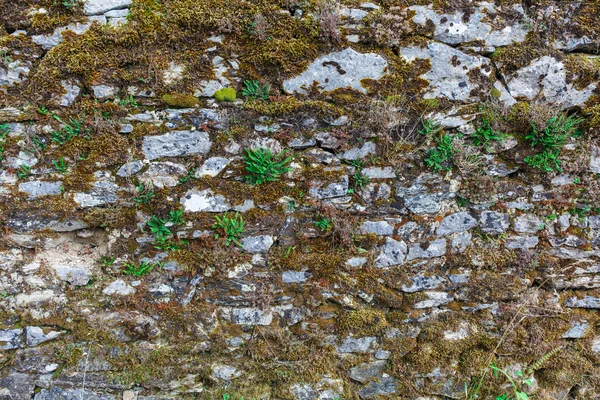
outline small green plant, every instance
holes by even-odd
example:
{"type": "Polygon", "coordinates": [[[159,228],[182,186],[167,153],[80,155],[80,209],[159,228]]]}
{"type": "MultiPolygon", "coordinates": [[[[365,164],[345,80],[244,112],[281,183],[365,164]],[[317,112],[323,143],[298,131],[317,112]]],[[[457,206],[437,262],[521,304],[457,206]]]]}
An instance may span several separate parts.
{"type": "Polygon", "coordinates": [[[182,184],[186,183],[191,180],[195,178],[195,174],[197,170],[197,168],[193,168],[189,170],[188,173],[179,180],[178,184],[182,184]]]}
{"type": "Polygon", "coordinates": [[[21,165],[19,169],[17,171],[17,175],[18,179],[25,179],[31,176],[32,175],[31,171],[31,167],[27,165],[21,165]]]}
{"type": "Polygon", "coordinates": [[[59,173],[63,173],[63,174],[67,172],[67,166],[63,156],[57,162],[55,159],[52,163],[54,167],[59,173]]]}
{"type": "Polygon", "coordinates": [[[476,146],[483,146],[487,151],[491,142],[494,141],[501,142],[505,139],[507,135],[502,132],[494,130],[491,125],[487,118],[484,117],[481,124],[476,129],[472,137],[472,143],[476,146]]]}
{"type": "Polygon", "coordinates": [[[116,259],[114,256],[110,256],[106,255],[108,256],[103,256],[100,260],[101,265],[105,267],[109,267],[113,265],[116,259]]]}
{"type": "Polygon", "coordinates": [[[42,107],[38,108],[38,112],[46,117],[49,112],[49,110],[44,106],[40,106],[42,107]]]}
{"type": "Polygon", "coordinates": [[[246,166],[246,170],[250,175],[246,176],[246,181],[252,185],[256,185],[279,180],[282,174],[290,171],[290,168],[286,165],[291,161],[291,157],[284,158],[284,154],[273,155],[270,149],[264,148],[260,148],[252,150],[247,149],[244,159],[246,166]]]}
{"type": "Polygon", "coordinates": [[[69,123],[66,123],[57,116],[52,114],[52,117],[63,124],[63,126],[60,130],[51,132],[51,140],[59,145],[63,145],[75,137],[84,134],[87,139],[89,140],[88,129],[84,127],[84,122],[79,120],[75,120],[71,118],[69,123]]]}
{"type": "Polygon", "coordinates": [[[54,5],[56,5],[60,4],[64,7],[68,9],[71,9],[77,6],[80,2],[80,0],[54,0],[54,5]]]}
{"type": "MultiPolygon", "coordinates": [[[[237,212],[232,218],[225,214],[221,217],[217,216],[215,218],[215,224],[211,227],[214,229],[221,230],[224,234],[225,238],[225,245],[228,246],[232,243],[242,246],[240,240],[241,236],[245,230],[245,222],[240,214],[237,212]]],[[[219,239],[220,235],[218,231],[215,235],[215,239],[219,239]]]]}
{"type": "Polygon", "coordinates": [[[142,262],[138,265],[131,263],[126,263],[124,266],[123,272],[125,275],[138,276],[142,276],[148,273],[153,269],[155,265],[147,262],[142,262]]]}
{"type": "Polygon", "coordinates": [[[452,168],[451,160],[454,154],[453,145],[453,140],[452,136],[445,134],[437,144],[437,146],[429,151],[429,153],[425,160],[426,165],[432,169],[436,172],[440,171],[449,170],[452,168]]]}
{"type": "Polygon", "coordinates": [[[13,60],[8,51],[6,50],[0,50],[0,63],[5,64],[3,65],[8,66],[13,60]]]}
{"type": "Polygon", "coordinates": [[[155,197],[155,193],[150,189],[148,189],[144,184],[141,184],[137,185],[138,196],[134,197],[134,200],[137,205],[145,204],[149,203],[151,199],[155,197]]]}
{"type": "Polygon", "coordinates": [[[127,106],[136,107],[139,105],[138,104],[134,98],[133,95],[129,94],[129,96],[124,99],[115,99],[115,101],[118,105],[126,107],[127,106]]]}
{"type": "Polygon", "coordinates": [[[320,229],[322,232],[331,230],[333,227],[333,222],[330,220],[325,218],[321,218],[314,223],[316,227],[320,229]]]}
{"type": "Polygon", "coordinates": [[[560,153],[562,148],[567,142],[569,138],[581,136],[582,132],[579,127],[584,120],[573,115],[569,116],[563,113],[554,116],[547,121],[540,130],[535,123],[531,124],[531,131],[526,135],[526,139],[531,142],[532,147],[541,146],[543,152],[525,158],[525,162],[532,167],[536,168],[548,173],[556,171],[562,172],[561,166],[560,153]]]}
{"type": "Polygon", "coordinates": [[[47,146],[45,142],[45,139],[41,139],[41,138],[37,136],[33,136],[31,140],[33,144],[33,145],[36,149],[41,151],[45,150],[47,146]]]}
{"type": "Polygon", "coordinates": [[[5,149],[6,139],[7,136],[10,131],[10,128],[8,124],[0,124],[0,162],[3,158],[5,149]]]}
{"type": "Polygon", "coordinates": [[[549,173],[555,171],[562,172],[560,156],[560,150],[545,150],[541,153],[531,156],[527,156],[524,160],[530,167],[536,168],[549,173]]]}
{"type": "Polygon", "coordinates": [[[214,95],[215,99],[220,102],[231,102],[235,101],[237,97],[237,93],[235,89],[231,88],[223,88],[218,90],[214,93],[214,95]]]}
{"type": "Polygon", "coordinates": [[[362,173],[362,170],[364,166],[364,163],[358,160],[354,160],[351,164],[355,167],[355,172],[353,175],[353,180],[354,188],[364,189],[366,185],[370,182],[370,178],[362,173]]]}
{"type": "Polygon", "coordinates": [[[417,129],[417,132],[422,135],[428,138],[440,132],[442,129],[441,125],[437,122],[436,121],[420,119],[421,127],[417,129]]]}
{"type": "Polygon", "coordinates": [[[183,215],[183,211],[181,210],[173,210],[169,212],[168,221],[176,225],[180,225],[184,223],[183,215]]]}
{"type": "Polygon", "coordinates": [[[269,99],[270,86],[266,84],[261,84],[256,80],[244,80],[244,87],[242,90],[242,95],[251,99],[261,100],[265,101],[269,99]]]}
{"type": "MultiPolygon", "coordinates": [[[[515,396],[515,400],[529,400],[529,397],[526,392],[520,390],[520,386],[513,380],[507,372],[502,369],[497,367],[494,365],[487,366],[493,371],[495,377],[497,377],[499,373],[503,374],[509,381],[512,387],[515,396]]],[[[531,379],[526,379],[521,371],[516,371],[515,374],[522,380],[521,385],[533,386],[531,379]]]]}
{"type": "Polygon", "coordinates": [[[147,221],[147,225],[151,231],[154,235],[157,241],[165,239],[173,234],[165,225],[166,221],[156,216],[152,216],[148,222],[147,221]]]}

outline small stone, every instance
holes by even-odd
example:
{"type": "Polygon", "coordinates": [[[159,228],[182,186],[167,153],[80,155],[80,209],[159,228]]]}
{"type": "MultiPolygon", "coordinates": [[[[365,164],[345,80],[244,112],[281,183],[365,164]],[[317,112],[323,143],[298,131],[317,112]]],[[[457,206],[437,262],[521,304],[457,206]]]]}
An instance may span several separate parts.
{"type": "Polygon", "coordinates": [[[376,337],[361,337],[357,338],[353,337],[347,337],[341,345],[337,346],[337,353],[366,353],[371,351],[375,346],[377,342],[376,337]]]}
{"type": "Polygon", "coordinates": [[[365,383],[373,378],[381,375],[386,365],[386,361],[374,361],[376,362],[364,363],[350,369],[349,375],[352,380],[362,383],[365,383]]]}
{"type": "Polygon", "coordinates": [[[236,369],[235,367],[227,365],[220,364],[212,365],[212,369],[213,373],[212,376],[216,379],[220,379],[225,381],[229,381],[238,377],[241,376],[241,372],[236,369]]]}
{"type": "Polygon", "coordinates": [[[568,298],[564,303],[565,306],[571,308],[597,309],[600,309],[600,298],[591,296],[585,296],[582,300],[575,297],[568,298]]]}
{"type": "Polygon", "coordinates": [[[207,189],[200,191],[194,189],[189,191],[182,197],[180,201],[186,212],[226,212],[232,207],[224,196],[218,194],[214,194],[211,189],[207,189]]]}
{"type": "Polygon", "coordinates": [[[196,173],[195,176],[198,178],[206,176],[214,177],[218,175],[226,166],[230,164],[231,160],[227,158],[219,157],[213,157],[206,160],[201,167],[196,173]]]}
{"type": "Polygon", "coordinates": [[[378,167],[371,167],[369,168],[365,168],[361,171],[363,176],[365,176],[371,179],[395,179],[396,175],[393,171],[391,167],[380,168],[378,167]]]}
{"type": "Polygon", "coordinates": [[[84,7],[84,13],[87,15],[100,15],[112,10],[123,9],[131,6],[133,0],[85,0],[84,7]]]}
{"type": "Polygon", "coordinates": [[[126,163],[117,171],[117,176],[122,177],[126,177],[134,175],[140,171],[143,167],[144,165],[142,161],[138,160],[135,161],[126,163]]]}
{"type": "Polygon", "coordinates": [[[514,230],[521,233],[535,233],[542,229],[543,229],[544,225],[543,221],[538,217],[534,215],[526,214],[525,215],[517,216],[514,221],[514,230]]]}
{"type": "Polygon", "coordinates": [[[386,243],[381,247],[381,251],[375,261],[375,266],[379,268],[383,268],[398,265],[404,262],[407,254],[407,245],[402,241],[398,241],[390,237],[386,237],[386,243]]]}
{"type": "Polygon", "coordinates": [[[26,182],[19,184],[19,191],[21,191],[29,194],[29,199],[34,199],[43,196],[49,196],[60,195],[62,191],[62,182],[60,181],[55,182],[37,181],[33,181],[29,182],[26,182]]]}
{"type": "Polygon", "coordinates": [[[245,250],[251,253],[267,253],[273,244],[274,242],[273,236],[267,235],[260,235],[262,236],[249,237],[242,239],[242,243],[244,250],[245,250]]]}
{"type": "Polygon", "coordinates": [[[199,154],[205,154],[209,152],[212,146],[209,134],[203,131],[174,131],[163,135],[155,136],[145,136],[142,146],[142,149],[147,159],[152,160],[163,157],[172,157],[187,156],[199,154]]]}
{"type": "Polygon", "coordinates": [[[508,214],[506,214],[494,211],[483,211],[480,216],[480,220],[481,228],[482,232],[490,234],[500,234],[505,232],[509,228],[510,224],[510,218],[508,214]]]}
{"type": "Polygon", "coordinates": [[[516,236],[512,236],[507,239],[505,243],[505,247],[509,249],[527,249],[534,248],[540,242],[537,236],[530,237],[516,236]]]}
{"type": "Polygon", "coordinates": [[[347,160],[356,160],[364,158],[368,156],[368,155],[372,155],[376,154],[376,144],[373,142],[365,142],[361,148],[354,148],[346,151],[339,156],[340,159],[347,160]]]}
{"type": "Polygon", "coordinates": [[[94,183],[92,190],[86,193],[75,193],[73,199],[82,208],[94,207],[114,203],[118,200],[116,193],[119,188],[119,186],[112,182],[108,181],[99,181],[94,183]]]}
{"type": "Polygon", "coordinates": [[[135,293],[135,289],[131,286],[121,279],[118,279],[113,282],[104,289],[103,293],[107,295],[115,295],[115,294],[124,296],[129,295],[135,293]]]}
{"type": "Polygon", "coordinates": [[[407,261],[422,258],[430,258],[439,257],[443,256],[446,252],[446,239],[439,239],[434,241],[422,243],[416,243],[411,245],[408,252],[407,261]]]}
{"type": "Polygon", "coordinates": [[[309,278],[311,274],[307,272],[299,271],[286,271],[282,273],[282,280],[283,282],[288,284],[297,283],[304,283],[309,278]]]}
{"type": "Polygon", "coordinates": [[[437,235],[442,236],[447,235],[452,233],[463,232],[475,227],[478,224],[476,219],[471,216],[468,212],[460,212],[448,216],[443,219],[436,231],[437,235]]]}
{"type": "Polygon", "coordinates": [[[40,327],[28,326],[26,329],[26,344],[29,346],[37,346],[37,345],[54,339],[61,335],[64,332],[51,331],[46,334],[44,332],[40,327]]]}
{"type": "Polygon", "coordinates": [[[361,227],[361,234],[367,234],[372,233],[376,235],[381,236],[392,235],[394,232],[394,227],[385,221],[365,221],[361,227]]]}
{"type": "Polygon", "coordinates": [[[403,285],[401,290],[406,293],[413,293],[426,290],[436,289],[445,282],[444,278],[437,276],[424,276],[422,274],[412,278],[413,282],[411,286],[403,285]]]}
{"type": "Polygon", "coordinates": [[[256,308],[237,308],[232,310],[232,315],[231,317],[232,323],[240,325],[263,325],[265,326],[270,325],[273,319],[273,315],[272,312],[263,310],[256,308]]]}
{"type": "Polygon", "coordinates": [[[567,339],[579,339],[585,336],[590,326],[588,322],[586,321],[582,321],[584,322],[577,322],[573,323],[571,328],[566,332],[563,334],[562,338],[567,339]]]}
{"type": "Polygon", "coordinates": [[[309,189],[309,194],[313,197],[321,199],[326,199],[338,197],[346,196],[348,191],[349,185],[349,180],[347,175],[344,175],[339,182],[335,182],[327,184],[319,181],[315,182],[311,182],[311,185],[309,189]]]}
{"type": "Polygon", "coordinates": [[[16,329],[8,329],[0,330],[0,349],[5,350],[9,350],[18,348],[22,347],[23,333],[23,329],[20,328],[16,329]]]}
{"type": "Polygon", "coordinates": [[[453,297],[449,294],[445,292],[425,292],[429,299],[418,302],[412,308],[418,309],[438,307],[453,301],[453,297]]]}
{"type": "Polygon", "coordinates": [[[372,399],[381,396],[393,395],[396,391],[397,382],[395,378],[387,376],[376,381],[372,381],[364,387],[359,390],[358,393],[361,399],[372,399]]]}
{"type": "Polygon", "coordinates": [[[99,99],[114,98],[118,90],[116,87],[107,85],[96,85],[91,87],[95,98],[99,99]]]}

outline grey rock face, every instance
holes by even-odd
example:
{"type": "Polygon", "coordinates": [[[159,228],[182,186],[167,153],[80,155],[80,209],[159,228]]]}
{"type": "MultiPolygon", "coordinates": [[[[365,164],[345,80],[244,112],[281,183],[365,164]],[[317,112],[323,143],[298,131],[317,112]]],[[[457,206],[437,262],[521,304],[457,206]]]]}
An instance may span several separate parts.
{"type": "Polygon", "coordinates": [[[0,86],[5,86],[10,87],[20,83],[25,80],[26,76],[29,74],[31,65],[30,63],[23,63],[19,61],[12,61],[14,62],[7,63],[4,68],[0,65],[0,86]]]}
{"type": "Polygon", "coordinates": [[[84,7],[84,13],[87,15],[100,15],[112,10],[115,10],[127,8],[132,5],[132,0],[85,0],[84,7]]]}
{"type": "Polygon", "coordinates": [[[83,389],[65,389],[55,386],[54,386],[49,389],[43,389],[34,396],[34,400],[81,400],[82,398],[88,400],[116,400],[115,396],[97,393],[83,389]]]}
{"type": "Polygon", "coordinates": [[[228,365],[219,364],[211,366],[213,372],[212,376],[215,378],[226,381],[229,381],[238,377],[242,374],[234,367],[228,365]]]}
{"type": "Polygon", "coordinates": [[[129,176],[134,175],[140,171],[143,167],[143,162],[139,160],[135,160],[137,161],[130,162],[123,165],[117,172],[117,176],[121,177],[125,177],[129,176]]]}
{"type": "Polygon", "coordinates": [[[105,288],[102,292],[107,295],[122,295],[122,296],[131,294],[135,293],[135,289],[131,286],[121,279],[119,279],[114,281],[105,288]]]}
{"type": "Polygon", "coordinates": [[[395,240],[390,237],[386,237],[386,242],[381,248],[380,254],[376,257],[375,263],[376,267],[381,268],[389,267],[403,263],[406,257],[407,251],[407,245],[403,241],[399,241],[395,240]]]}
{"type": "Polygon", "coordinates": [[[596,309],[600,309],[600,298],[591,296],[585,296],[582,300],[575,297],[568,298],[564,303],[565,307],[575,308],[596,309]]]}
{"type": "Polygon", "coordinates": [[[436,231],[437,235],[444,236],[452,233],[463,232],[473,228],[478,224],[476,219],[471,216],[468,212],[460,212],[448,216],[443,219],[436,231]]]}
{"type": "Polygon", "coordinates": [[[496,8],[493,3],[483,2],[472,11],[466,19],[463,11],[459,10],[454,13],[438,13],[429,6],[412,6],[408,8],[416,12],[412,22],[424,26],[431,20],[435,26],[433,39],[447,44],[454,45],[475,41],[484,41],[486,46],[505,46],[515,42],[524,42],[528,30],[525,24],[525,15],[521,5],[515,5],[513,8],[517,15],[520,15],[520,19],[516,19],[500,30],[494,28],[494,15],[498,15],[496,8]]]}
{"type": "Polygon", "coordinates": [[[327,184],[319,181],[313,183],[309,189],[309,194],[314,197],[321,199],[325,199],[345,196],[347,194],[349,186],[349,180],[347,175],[342,176],[340,181],[327,184]]]}
{"type": "Polygon", "coordinates": [[[438,239],[430,242],[420,243],[416,243],[411,245],[408,252],[407,261],[423,258],[430,258],[439,257],[443,256],[446,252],[446,244],[447,244],[445,239],[438,239]]]}
{"type": "Polygon", "coordinates": [[[600,174],[600,147],[596,146],[593,146],[591,150],[591,154],[590,158],[589,169],[591,172],[600,174]]]}
{"type": "Polygon", "coordinates": [[[182,197],[180,201],[186,212],[224,212],[230,210],[231,207],[227,199],[223,195],[215,194],[209,189],[198,191],[193,189],[189,191],[182,197]]]}
{"type": "Polygon", "coordinates": [[[117,94],[118,90],[119,89],[114,86],[104,85],[96,85],[91,87],[94,94],[94,96],[98,99],[115,98],[113,97],[117,94]]]}
{"type": "Polygon", "coordinates": [[[392,235],[394,232],[394,227],[385,221],[365,221],[361,227],[361,232],[364,234],[372,233],[379,236],[392,235]]]}
{"type": "Polygon", "coordinates": [[[396,197],[404,202],[404,206],[412,212],[419,215],[436,214],[440,212],[443,200],[449,199],[451,194],[447,183],[443,181],[439,176],[430,174],[423,174],[416,179],[410,187],[404,187],[399,184],[396,185],[396,197]]]}
{"type": "Polygon", "coordinates": [[[91,277],[91,272],[87,266],[70,265],[62,264],[58,264],[56,265],[52,265],[52,267],[58,276],[61,280],[77,286],[85,286],[89,281],[91,277]]]}
{"type": "Polygon", "coordinates": [[[324,91],[332,91],[336,89],[348,87],[365,93],[367,92],[361,83],[361,79],[369,79],[378,80],[383,76],[388,63],[382,56],[372,53],[362,54],[350,48],[341,51],[328,54],[317,58],[303,73],[296,77],[283,81],[283,90],[288,93],[294,93],[307,94],[310,87],[315,83],[324,91]]]}
{"type": "Polygon", "coordinates": [[[535,236],[528,237],[520,236],[512,236],[507,239],[505,243],[505,247],[509,249],[529,249],[535,247],[539,243],[539,239],[535,236]]]}
{"type": "Polygon", "coordinates": [[[83,208],[94,207],[114,203],[118,200],[117,191],[120,187],[111,181],[99,181],[94,183],[92,190],[86,193],[75,193],[74,200],[79,206],[83,208]]]}
{"type": "Polygon", "coordinates": [[[428,297],[428,299],[418,302],[414,306],[415,309],[420,309],[438,307],[453,301],[454,298],[449,294],[445,292],[424,292],[428,297]]]}
{"type": "Polygon", "coordinates": [[[62,34],[66,31],[70,31],[78,35],[80,35],[88,31],[93,22],[97,21],[101,24],[105,24],[107,20],[103,17],[91,17],[87,22],[70,24],[64,27],[56,28],[52,34],[44,35],[35,35],[31,38],[34,43],[40,46],[45,50],[49,50],[61,43],[64,39],[62,34]]]}
{"type": "Polygon", "coordinates": [[[152,160],[163,157],[173,157],[186,156],[198,154],[205,154],[210,151],[212,144],[208,133],[201,131],[174,131],[163,135],[155,136],[148,136],[144,137],[144,141],[142,147],[143,152],[148,160],[152,160]]]}
{"type": "Polygon", "coordinates": [[[38,197],[45,196],[59,195],[61,192],[62,182],[60,181],[55,182],[37,181],[33,181],[29,182],[26,182],[19,184],[19,189],[20,191],[28,193],[30,199],[34,199],[38,197]]]}
{"type": "Polygon", "coordinates": [[[381,375],[386,364],[386,361],[376,361],[374,362],[361,364],[355,367],[351,368],[349,374],[350,378],[361,383],[365,383],[369,380],[373,378],[381,375]]]}
{"type": "Polygon", "coordinates": [[[286,271],[282,273],[282,280],[283,282],[288,284],[297,283],[303,283],[307,281],[311,274],[307,272],[297,271],[286,271]]]}
{"type": "Polygon", "coordinates": [[[442,43],[431,42],[423,48],[415,46],[400,49],[400,54],[408,61],[413,61],[417,59],[423,59],[430,60],[432,69],[421,76],[430,83],[425,98],[434,98],[443,96],[456,101],[468,101],[471,97],[471,92],[480,88],[479,82],[471,80],[469,76],[471,72],[477,71],[485,78],[491,77],[492,67],[489,61],[483,57],[468,55],[442,43]]]}
{"type": "Polygon", "coordinates": [[[237,308],[232,310],[232,314],[231,317],[232,323],[242,325],[270,325],[273,319],[273,315],[272,312],[263,310],[256,308],[237,308]]]}
{"type": "Polygon", "coordinates": [[[564,109],[583,104],[586,100],[587,101],[597,86],[596,82],[591,84],[583,90],[579,90],[574,87],[573,83],[567,83],[567,75],[565,66],[563,62],[549,56],[545,56],[524,67],[517,71],[511,79],[507,81],[508,88],[512,96],[516,98],[520,97],[531,100],[535,98],[540,98],[540,93],[547,102],[561,105],[564,109]]]}
{"type": "Polygon", "coordinates": [[[361,148],[354,148],[346,151],[339,156],[341,160],[356,160],[364,158],[370,155],[376,154],[376,144],[373,142],[365,142],[361,148]]]}
{"type": "Polygon", "coordinates": [[[74,103],[74,102],[79,95],[81,90],[82,89],[73,82],[69,81],[61,81],[61,84],[65,91],[63,95],[58,98],[58,104],[65,107],[69,106],[74,103]]]}
{"type": "Polygon", "coordinates": [[[494,211],[483,211],[480,216],[480,223],[482,232],[490,234],[500,234],[505,232],[509,228],[510,224],[510,218],[508,214],[506,214],[494,211]]]}
{"type": "Polygon", "coordinates": [[[28,326],[26,329],[26,344],[29,346],[36,346],[39,344],[52,340],[56,338],[62,334],[63,332],[51,331],[46,334],[44,332],[40,327],[28,326]]]}
{"type": "Polygon", "coordinates": [[[242,243],[244,250],[245,250],[251,253],[267,253],[273,244],[274,240],[272,236],[268,235],[260,235],[262,236],[249,237],[242,239],[242,243]]]}
{"type": "Polygon", "coordinates": [[[527,215],[522,215],[515,218],[514,223],[514,230],[521,233],[535,233],[542,229],[543,229],[544,225],[543,221],[538,217],[534,215],[525,214],[527,215]]]}
{"type": "Polygon", "coordinates": [[[363,399],[371,399],[377,396],[383,396],[390,395],[396,393],[396,388],[397,382],[395,378],[391,377],[384,377],[379,380],[371,382],[361,389],[359,391],[359,396],[363,399]]]}
{"type": "Polygon", "coordinates": [[[147,170],[139,176],[140,181],[146,185],[152,184],[151,185],[158,188],[171,187],[177,186],[179,179],[187,174],[187,168],[180,164],[169,162],[156,162],[150,164],[147,170]]]}
{"type": "Polygon", "coordinates": [[[369,168],[365,168],[362,170],[362,174],[367,177],[371,179],[392,179],[396,178],[396,174],[393,171],[391,167],[379,168],[381,167],[371,167],[369,168]]]}
{"type": "Polygon", "coordinates": [[[585,336],[585,335],[590,327],[590,325],[587,321],[583,321],[581,322],[577,322],[572,324],[572,326],[568,331],[563,334],[562,338],[569,339],[579,339],[585,336]]]}
{"type": "Polygon", "coordinates": [[[0,378],[0,395],[2,399],[13,400],[30,400],[34,390],[35,384],[33,377],[31,375],[20,373],[9,373],[6,377],[0,378]]]}
{"type": "Polygon", "coordinates": [[[408,293],[413,293],[428,290],[436,289],[445,282],[444,278],[437,276],[426,276],[422,274],[412,278],[412,283],[410,286],[406,285],[402,285],[402,291],[408,293]]]}
{"type": "Polygon", "coordinates": [[[361,337],[357,338],[353,337],[347,337],[341,345],[336,348],[339,353],[366,353],[372,351],[377,342],[376,337],[361,337]]]}
{"type": "Polygon", "coordinates": [[[201,167],[196,173],[195,176],[198,177],[208,176],[213,177],[217,176],[225,167],[230,164],[231,160],[226,158],[220,157],[213,157],[206,160],[201,167]]]}
{"type": "Polygon", "coordinates": [[[10,329],[0,330],[0,349],[5,350],[9,350],[18,348],[22,347],[23,333],[23,329],[10,329]]]}

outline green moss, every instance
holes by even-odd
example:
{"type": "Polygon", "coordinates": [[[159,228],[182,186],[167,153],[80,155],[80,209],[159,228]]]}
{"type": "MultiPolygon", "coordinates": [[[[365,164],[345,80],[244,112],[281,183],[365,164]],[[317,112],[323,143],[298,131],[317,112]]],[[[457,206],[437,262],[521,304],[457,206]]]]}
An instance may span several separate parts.
{"type": "Polygon", "coordinates": [[[490,92],[490,96],[495,99],[497,99],[501,97],[501,93],[496,87],[492,88],[490,92]]]}
{"type": "Polygon", "coordinates": [[[235,89],[231,88],[224,88],[217,90],[214,94],[215,99],[221,102],[232,102],[236,100],[237,94],[235,89]]]}
{"type": "Polygon", "coordinates": [[[162,96],[163,101],[169,106],[177,108],[189,108],[193,107],[198,104],[199,100],[195,96],[191,95],[181,94],[166,94],[162,96]]]}

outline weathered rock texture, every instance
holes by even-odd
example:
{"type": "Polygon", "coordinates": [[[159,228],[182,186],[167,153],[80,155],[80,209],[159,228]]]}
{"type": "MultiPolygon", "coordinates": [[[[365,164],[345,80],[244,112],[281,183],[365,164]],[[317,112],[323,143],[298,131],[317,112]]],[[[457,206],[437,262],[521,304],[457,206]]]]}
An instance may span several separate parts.
{"type": "Polygon", "coordinates": [[[465,399],[510,398],[514,393],[504,376],[485,369],[496,364],[534,399],[600,399],[600,2],[547,0],[338,2],[205,0],[21,0],[0,3],[0,399],[70,400],[157,399],[261,399],[329,400],[340,399],[465,399]],[[258,186],[246,170],[250,149],[269,149],[286,167],[258,186]]]}

